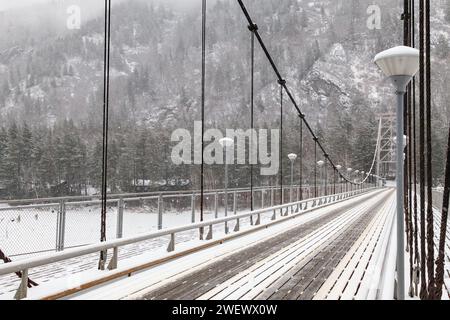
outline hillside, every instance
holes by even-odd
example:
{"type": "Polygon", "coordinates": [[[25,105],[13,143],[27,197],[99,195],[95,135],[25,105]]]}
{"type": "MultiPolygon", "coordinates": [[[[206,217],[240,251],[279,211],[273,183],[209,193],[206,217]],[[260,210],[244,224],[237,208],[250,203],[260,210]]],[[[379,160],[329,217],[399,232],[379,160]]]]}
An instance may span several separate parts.
{"type": "MultiPolygon", "coordinates": [[[[35,27],[43,24],[42,19],[22,27],[12,16],[3,23],[10,32],[9,37],[0,36],[0,127],[1,177],[17,194],[48,193],[48,187],[62,181],[68,181],[73,193],[80,193],[86,185],[99,185],[101,119],[103,84],[103,17],[89,17],[82,24],[81,30],[60,29],[61,15],[55,14],[55,19],[49,18],[45,29],[35,27]],[[14,139],[20,140],[18,150],[12,150],[14,139]]],[[[367,170],[372,160],[377,122],[376,113],[392,110],[393,98],[389,84],[384,81],[372,62],[373,56],[381,50],[401,42],[402,34],[401,7],[387,0],[378,1],[382,14],[382,30],[368,30],[367,25],[369,0],[353,1],[248,0],[247,5],[268,47],[300,106],[324,141],[336,162],[367,170]],[[356,150],[360,151],[355,159],[348,156],[356,150]]],[[[139,179],[156,181],[190,179],[194,185],[198,175],[197,168],[181,168],[169,164],[171,132],[176,128],[192,128],[194,120],[200,120],[200,11],[197,5],[181,8],[158,1],[128,0],[115,5],[112,12],[110,171],[112,190],[130,190],[130,181],[139,179]]],[[[208,7],[206,120],[208,127],[247,129],[249,125],[250,80],[250,35],[243,15],[235,1],[218,0],[208,7]]],[[[437,125],[441,128],[449,122],[448,91],[444,87],[448,80],[449,38],[449,23],[446,19],[447,1],[436,1],[433,25],[434,80],[434,105],[437,125]]],[[[279,119],[279,93],[275,78],[261,50],[257,47],[255,83],[256,122],[259,127],[277,128],[279,119]]],[[[289,103],[286,114],[285,149],[295,151],[298,146],[298,119],[289,103]]],[[[444,133],[436,132],[436,177],[442,176],[439,155],[444,144],[444,133]]],[[[236,168],[233,180],[236,185],[247,185],[248,173],[242,168],[236,168]]],[[[214,186],[221,174],[221,169],[211,167],[208,172],[209,186],[214,186]]],[[[306,167],[312,160],[312,142],[306,142],[306,167]]],[[[258,183],[267,183],[262,177],[258,183]]]]}

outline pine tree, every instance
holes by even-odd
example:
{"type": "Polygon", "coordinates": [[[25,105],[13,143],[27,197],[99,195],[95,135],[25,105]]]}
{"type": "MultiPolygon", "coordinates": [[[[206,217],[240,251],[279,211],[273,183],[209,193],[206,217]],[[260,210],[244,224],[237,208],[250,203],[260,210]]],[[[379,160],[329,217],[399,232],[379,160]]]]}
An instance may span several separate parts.
{"type": "Polygon", "coordinates": [[[103,151],[101,139],[97,138],[93,149],[90,154],[89,159],[89,163],[88,168],[90,184],[95,187],[99,188],[101,187],[102,177],[102,151],[103,151]]]}
{"type": "Polygon", "coordinates": [[[0,129],[0,185],[2,185],[4,181],[7,168],[5,166],[6,153],[7,151],[8,135],[6,130],[3,126],[0,129]]]}
{"type": "Polygon", "coordinates": [[[41,153],[39,160],[37,166],[37,175],[41,185],[46,189],[47,189],[53,185],[57,184],[57,171],[55,163],[55,145],[54,147],[55,142],[53,139],[52,134],[49,132],[46,137],[44,146],[42,150],[42,154],[39,150],[35,154],[41,153]]]}
{"type": "Polygon", "coordinates": [[[31,166],[31,158],[33,145],[33,136],[31,131],[26,121],[23,125],[22,133],[21,138],[22,139],[21,144],[21,162],[22,162],[24,166],[29,167],[31,166]]]}
{"type": "Polygon", "coordinates": [[[4,160],[4,177],[8,192],[11,196],[16,197],[20,197],[22,192],[21,185],[22,178],[21,173],[20,140],[20,133],[17,124],[13,122],[8,131],[8,138],[6,146],[6,150],[4,160]]]}

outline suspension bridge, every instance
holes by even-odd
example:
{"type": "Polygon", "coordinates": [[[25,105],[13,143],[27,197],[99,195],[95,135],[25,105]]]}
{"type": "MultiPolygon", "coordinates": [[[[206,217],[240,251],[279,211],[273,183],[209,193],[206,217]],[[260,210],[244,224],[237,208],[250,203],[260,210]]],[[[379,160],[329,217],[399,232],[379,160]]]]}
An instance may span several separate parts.
{"type": "MultiPolygon", "coordinates": [[[[56,228],[50,232],[52,240],[36,248],[26,247],[29,238],[20,246],[21,237],[14,239],[7,249],[9,257],[0,250],[4,264],[0,265],[0,299],[135,299],[152,300],[175,299],[222,300],[226,299],[289,300],[332,299],[450,299],[450,230],[447,225],[449,167],[444,190],[431,189],[430,83],[426,81],[430,74],[429,37],[429,2],[420,1],[420,72],[418,84],[420,103],[416,108],[416,80],[409,84],[403,105],[404,126],[398,131],[408,137],[404,160],[395,164],[394,159],[400,157],[403,139],[395,139],[393,126],[402,120],[391,114],[380,115],[377,142],[368,172],[343,167],[334,162],[297,103],[288,85],[276,65],[243,1],[237,0],[248,23],[251,46],[251,126],[253,130],[253,98],[254,52],[256,43],[260,46],[273,70],[280,90],[280,130],[283,130],[283,103],[287,97],[297,111],[300,122],[298,161],[302,163],[303,143],[308,138],[314,142],[314,180],[305,184],[302,169],[291,185],[253,186],[253,167],[249,188],[208,190],[204,189],[204,160],[201,164],[201,189],[191,191],[107,196],[107,155],[109,60],[109,41],[105,41],[105,79],[103,181],[101,199],[71,198],[43,199],[40,204],[18,201],[12,206],[0,208],[0,212],[24,218],[28,214],[38,215],[43,211],[52,212],[56,228]],[[71,224],[73,208],[90,211],[96,206],[101,208],[101,242],[89,240],[85,243],[76,240],[82,231],[71,224]],[[149,230],[127,234],[127,213],[134,203],[151,203],[156,210],[149,230]],[[164,219],[169,208],[184,217],[174,226],[164,219]],[[395,172],[397,185],[385,180],[395,172]],[[400,180],[404,190],[396,188],[400,180]]],[[[406,0],[403,18],[405,26],[404,46],[415,47],[414,1],[406,0]]],[[[206,0],[202,2],[202,124],[204,120],[206,22],[206,0]]],[[[106,0],[105,11],[105,39],[109,39],[110,2],[106,0]]],[[[280,160],[281,183],[284,169],[280,160]]],[[[292,164],[298,157],[290,157],[292,164]]]]}

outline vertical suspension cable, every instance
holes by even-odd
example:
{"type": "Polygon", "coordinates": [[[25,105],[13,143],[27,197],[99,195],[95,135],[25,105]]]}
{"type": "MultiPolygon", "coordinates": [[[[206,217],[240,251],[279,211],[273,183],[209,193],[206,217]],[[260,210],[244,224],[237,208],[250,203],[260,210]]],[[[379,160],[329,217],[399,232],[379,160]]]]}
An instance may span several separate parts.
{"type": "Polygon", "coordinates": [[[428,287],[429,299],[434,299],[435,297],[434,260],[434,227],[433,214],[432,191],[432,159],[431,126],[431,42],[430,35],[431,31],[430,20],[430,1],[427,0],[425,10],[426,45],[426,93],[426,142],[427,158],[426,162],[427,176],[427,251],[428,287]]]}
{"type": "MultiPolygon", "coordinates": [[[[111,25],[110,21],[111,17],[111,0],[105,0],[105,8],[104,15],[105,19],[104,28],[104,68],[103,79],[104,83],[103,92],[103,108],[102,149],[102,175],[101,198],[102,205],[101,210],[101,217],[100,240],[101,242],[106,241],[106,222],[107,200],[107,196],[108,150],[109,105],[109,91],[110,69],[110,29],[111,25]]],[[[106,251],[100,251],[100,258],[98,268],[100,269],[104,269],[106,258],[106,251]]]]}
{"type": "Polygon", "coordinates": [[[325,158],[324,165],[324,194],[322,195],[327,196],[328,194],[328,160],[328,155],[326,154],[324,154],[324,160],[325,158]]]}
{"type": "MultiPolygon", "coordinates": [[[[279,82],[283,82],[283,88],[286,94],[294,106],[300,116],[302,113],[298,105],[289,89],[286,85],[286,81],[282,77],[276,65],[265,44],[257,30],[255,33],[255,37],[259,43],[261,48],[263,52],[270,64],[277,77],[279,82]]],[[[245,17],[250,25],[254,23],[247,9],[242,0],[237,0],[238,3],[245,17]]],[[[304,123],[311,134],[315,139],[316,137],[313,130],[308,121],[304,119],[304,123]]],[[[316,144],[320,147],[323,152],[326,152],[324,148],[320,142],[316,138],[316,144]]],[[[332,166],[335,167],[333,162],[330,158],[329,160],[332,166]]],[[[352,187],[354,184],[352,182],[352,187]]]]}
{"type": "Polygon", "coordinates": [[[334,167],[333,174],[333,194],[336,194],[336,173],[337,175],[336,170],[334,167]]]}
{"type": "MultiPolygon", "coordinates": [[[[408,167],[407,162],[409,161],[407,152],[408,146],[405,146],[405,150],[402,150],[402,152],[405,152],[404,165],[403,169],[404,169],[403,175],[404,183],[404,193],[403,197],[404,201],[404,209],[405,213],[404,215],[406,228],[405,229],[407,242],[408,244],[409,232],[409,225],[408,196],[408,189],[409,189],[407,181],[408,173],[408,167]]],[[[409,30],[408,23],[409,19],[408,0],[403,0],[404,4],[404,12],[402,16],[403,22],[403,44],[407,47],[409,44],[409,35],[408,37],[409,30]]],[[[404,130],[403,135],[407,135],[407,126],[408,108],[409,98],[408,94],[405,94],[404,104],[403,109],[403,122],[404,120],[403,126],[404,130]]]]}
{"type": "MultiPolygon", "coordinates": [[[[414,269],[415,275],[415,294],[418,295],[418,283],[420,276],[420,271],[419,262],[420,258],[418,238],[418,213],[417,190],[417,134],[416,125],[417,121],[416,112],[416,76],[412,80],[412,113],[413,129],[413,168],[414,176],[413,180],[414,184],[413,206],[414,214],[414,261],[415,265],[414,269]]],[[[415,10],[415,0],[411,0],[411,9],[412,13],[411,18],[411,39],[412,47],[415,48],[416,47],[415,40],[416,33],[415,10]]]]}
{"type": "Polygon", "coordinates": [[[299,180],[300,186],[300,201],[304,200],[303,199],[303,188],[302,190],[303,182],[303,118],[301,115],[300,120],[300,148],[299,167],[299,174],[300,182],[299,180]]]}
{"type": "MultiPolygon", "coordinates": [[[[202,61],[201,84],[201,165],[200,182],[201,186],[200,205],[200,221],[203,222],[204,220],[204,141],[205,119],[205,89],[206,67],[206,0],[202,0],[202,61]]],[[[203,240],[204,229],[202,226],[200,229],[200,240],[203,240]]]]}
{"type": "MultiPolygon", "coordinates": [[[[253,168],[254,170],[253,161],[253,146],[254,140],[253,142],[254,119],[254,54],[255,48],[254,44],[255,36],[255,31],[259,29],[256,24],[253,24],[248,27],[251,33],[251,90],[250,113],[250,123],[251,127],[250,142],[250,150],[249,152],[251,161],[250,162],[250,207],[252,212],[254,210],[253,191],[253,168]]],[[[250,216],[251,222],[252,222],[253,218],[254,217],[250,216]]]]}
{"type": "Polygon", "coordinates": [[[280,143],[280,153],[279,157],[280,167],[280,185],[281,189],[280,198],[280,204],[284,204],[283,180],[283,127],[283,94],[284,86],[286,82],[285,80],[279,80],[278,82],[280,85],[280,143]]]}
{"type": "Polygon", "coordinates": [[[318,138],[314,137],[315,144],[314,145],[314,196],[316,199],[318,195],[317,184],[317,139],[318,138]]]}
{"type": "MultiPolygon", "coordinates": [[[[409,253],[409,288],[408,293],[411,298],[414,294],[413,279],[413,255],[412,240],[411,205],[411,129],[411,84],[408,84],[407,89],[406,97],[404,105],[404,133],[409,139],[405,147],[405,153],[404,180],[405,187],[404,192],[405,223],[406,227],[405,229],[407,242],[406,249],[409,253]]],[[[404,24],[404,45],[409,47],[411,42],[410,29],[411,25],[410,22],[411,18],[410,11],[410,0],[404,0],[404,12],[403,16],[404,24]]]]}
{"type": "Polygon", "coordinates": [[[419,91],[419,136],[420,174],[420,241],[421,239],[420,248],[421,246],[420,255],[421,261],[420,265],[421,273],[421,278],[420,299],[425,300],[428,296],[426,278],[426,254],[425,243],[426,239],[425,224],[426,224],[425,217],[425,152],[424,148],[425,144],[425,129],[424,125],[425,109],[424,107],[425,103],[425,68],[424,64],[425,56],[424,37],[425,39],[424,26],[424,0],[420,0],[419,11],[419,26],[420,58],[419,91]]]}

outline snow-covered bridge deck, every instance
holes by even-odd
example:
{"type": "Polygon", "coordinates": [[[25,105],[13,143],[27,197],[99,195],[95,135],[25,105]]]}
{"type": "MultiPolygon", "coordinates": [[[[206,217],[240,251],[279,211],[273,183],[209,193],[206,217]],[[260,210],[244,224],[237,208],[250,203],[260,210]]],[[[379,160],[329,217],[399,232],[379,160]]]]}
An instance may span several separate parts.
{"type": "MultiPolygon", "coordinates": [[[[80,263],[80,258],[63,261],[39,268],[37,273],[30,273],[37,282],[43,275],[49,280],[28,291],[28,298],[103,299],[381,299],[392,299],[394,291],[395,249],[395,189],[381,189],[346,198],[338,198],[311,209],[312,200],[307,201],[308,207],[295,212],[288,210],[288,216],[272,220],[272,211],[268,211],[266,219],[262,218],[260,225],[243,227],[239,231],[229,234],[221,233],[214,227],[214,239],[188,241],[177,245],[175,251],[169,253],[146,249],[145,243],[132,245],[132,255],[127,249],[125,257],[119,254],[120,261],[117,269],[109,271],[95,270],[98,253],[83,257],[84,270],[75,270],[80,263]],[[67,262],[75,268],[58,279],[51,279],[51,274],[64,269],[67,262]]],[[[13,275],[9,275],[11,282],[10,291],[3,294],[0,299],[12,298],[18,281],[13,275]]],[[[447,260],[450,252],[447,246],[447,260]]],[[[447,264],[447,276],[450,271],[447,264]]]]}
{"type": "Polygon", "coordinates": [[[279,225],[274,229],[270,228],[188,257],[169,262],[131,278],[70,297],[85,299],[110,298],[147,299],[301,299],[324,298],[333,299],[344,298],[379,298],[382,294],[393,297],[393,279],[383,279],[379,277],[381,269],[394,269],[396,264],[387,265],[385,257],[389,248],[390,238],[395,212],[395,192],[391,189],[373,192],[339,203],[307,212],[296,219],[279,225]]]}
{"type": "MultiPolygon", "coordinates": [[[[65,289],[76,283],[91,280],[85,274],[92,274],[97,276],[98,252],[81,257],[63,260],[54,263],[32,267],[29,274],[32,279],[43,285],[29,291],[34,293],[43,287],[47,287],[56,280],[67,281],[61,285],[65,289]]],[[[133,266],[166,257],[167,255],[166,249],[171,237],[167,235],[133,243],[120,248],[118,256],[120,261],[119,266],[133,266]]],[[[316,208],[327,206],[334,202],[340,202],[357,193],[354,191],[318,199],[307,199],[296,203],[292,207],[287,204],[283,206],[283,214],[287,211],[291,214],[298,211],[302,214],[312,209],[315,203],[316,208]]],[[[181,232],[177,232],[175,236],[177,252],[190,248],[210,243],[210,241],[198,241],[198,229],[193,228],[185,230],[181,232]]],[[[237,213],[231,217],[232,220],[227,221],[227,226],[230,231],[235,229],[235,233],[231,231],[232,237],[239,236],[243,231],[259,229],[252,225],[247,211],[237,213]],[[237,222],[239,222],[239,232],[236,232],[237,222]],[[242,217],[237,219],[234,217],[242,217]]],[[[20,283],[20,279],[13,273],[0,276],[0,299],[6,299],[12,296],[20,283]]],[[[262,225],[268,224],[272,225],[284,219],[280,215],[280,209],[262,208],[259,214],[253,215],[254,220],[260,220],[262,225]]],[[[211,226],[215,239],[220,239],[226,236],[224,223],[217,223],[211,226]]]]}
{"type": "Polygon", "coordinates": [[[373,255],[374,251],[385,252],[387,248],[383,240],[389,236],[394,210],[394,192],[391,190],[360,197],[335,208],[329,208],[309,221],[301,223],[287,231],[213,262],[205,267],[183,276],[178,275],[171,281],[160,283],[134,296],[146,299],[311,299],[315,297],[327,297],[337,299],[343,296],[351,298],[358,294],[363,296],[368,290],[357,290],[361,288],[370,288],[373,283],[379,284],[381,279],[374,279],[374,272],[365,272],[383,264],[384,259],[380,260],[378,255],[373,255]]]}

